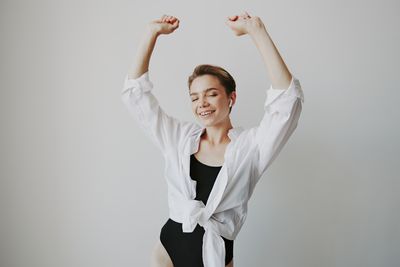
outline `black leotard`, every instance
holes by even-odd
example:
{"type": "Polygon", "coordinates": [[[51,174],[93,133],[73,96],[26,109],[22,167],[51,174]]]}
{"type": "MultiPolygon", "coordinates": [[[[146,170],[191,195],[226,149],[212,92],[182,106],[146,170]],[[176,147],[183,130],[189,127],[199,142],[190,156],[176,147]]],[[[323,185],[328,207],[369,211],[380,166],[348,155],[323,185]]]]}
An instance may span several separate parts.
{"type": "MultiPolygon", "coordinates": [[[[173,263],[174,267],[204,267],[202,259],[202,244],[203,236],[205,231],[203,227],[198,224],[192,233],[184,233],[182,230],[182,223],[176,222],[169,218],[162,228],[160,234],[160,240],[167,251],[173,263]]],[[[190,175],[192,179],[197,181],[196,188],[196,200],[200,200],[206,205],[208,198],[217,176],[222,166],[210,166],[202,163],[192,154],[190,161],[190,175]]],[[[229,240],[222,237],[225,243],[225,248],[226,252],[225,263],[226,265],[230,263],[233,257],[233,240],[229,240]]]]}

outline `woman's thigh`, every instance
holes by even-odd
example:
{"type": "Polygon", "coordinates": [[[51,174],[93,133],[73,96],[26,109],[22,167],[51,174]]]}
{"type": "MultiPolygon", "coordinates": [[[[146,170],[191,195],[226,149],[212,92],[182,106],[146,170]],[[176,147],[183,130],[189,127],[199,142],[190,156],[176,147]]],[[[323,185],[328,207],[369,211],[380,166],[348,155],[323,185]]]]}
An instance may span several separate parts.
{"type": "Polygon", "coordinates": [[[230,263],[227,265],[225,266],[228,267],[234,267],[233,260],[233,258],[230,263]]]}
{"type": "MultiPolygon", "coordinates": [[[[151,267],[173,267],[173,264],[171,259],[168,253],[164,247],[160,240],[157,240],[152,252],[151,265],[151,267]]],[[[225,267],[234,267],[234,260],[232,258],[231,262],[225,267]]]]}
{"type": "Polygon", "coordinates": [[[173,267],[173,264],[171,259],[168,254],[168,253],[162,244],[160,240],[158,240],[155,245],[152,252],[151,259],[151,267],[173,267]]]}

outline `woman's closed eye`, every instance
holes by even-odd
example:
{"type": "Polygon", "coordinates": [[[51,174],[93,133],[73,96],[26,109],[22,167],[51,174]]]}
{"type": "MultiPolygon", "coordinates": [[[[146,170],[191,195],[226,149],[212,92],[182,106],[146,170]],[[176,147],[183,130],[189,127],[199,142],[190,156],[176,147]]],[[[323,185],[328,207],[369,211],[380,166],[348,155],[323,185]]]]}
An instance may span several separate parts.
{"type": "MultiPolygon", "coordinates": [[[[208,96],[212,96],[213,97],[218,95],[216,94],[211,94],[208,96]]],[[[199,99],[197,98],[193,99],[192,100],[193,103],[195,101],[199,99]]]]}

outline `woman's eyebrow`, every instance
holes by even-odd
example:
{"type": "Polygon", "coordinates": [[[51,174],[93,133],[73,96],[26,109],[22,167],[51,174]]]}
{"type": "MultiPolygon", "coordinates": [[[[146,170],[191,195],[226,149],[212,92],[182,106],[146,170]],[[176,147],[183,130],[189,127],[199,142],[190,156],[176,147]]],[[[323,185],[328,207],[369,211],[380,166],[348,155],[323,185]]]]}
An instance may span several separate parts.
{"type": "MultiPolygon", "coordinates": [[[[206,92],[212,90],[217,90],[218,92],[218,88],[212,88],[214,87],[210,88],[204,90],[202,90],[206,92]]],[[[197,93],[190,93],[190,96],[199,94],[197,93]]]]}

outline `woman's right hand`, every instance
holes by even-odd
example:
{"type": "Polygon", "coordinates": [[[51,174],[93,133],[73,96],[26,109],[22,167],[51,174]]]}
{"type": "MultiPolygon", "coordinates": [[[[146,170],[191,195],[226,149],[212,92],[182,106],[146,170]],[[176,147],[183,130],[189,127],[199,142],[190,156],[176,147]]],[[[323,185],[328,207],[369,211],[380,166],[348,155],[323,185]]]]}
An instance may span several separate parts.
{"type": "Polygon", "coordinates": [[[240,36],[244,34],[250,34],[255,31],[259,29],[265,29],[265,27],[263,23],[259,17],[255,16],[251,17],[247,12],[242,13],[244,14],[238,15],[230,16],[225,22],[237,36],[240,36]]]}
{"type": "Polygon", "coordinates": [[[151,31],[156,34],[158,35],[165,34],[169,34],[176,30],[179,26],[179,21],[176,17],[165,15],[164,15],[159,19],[151,21],[148,25],[151,31]]]}

